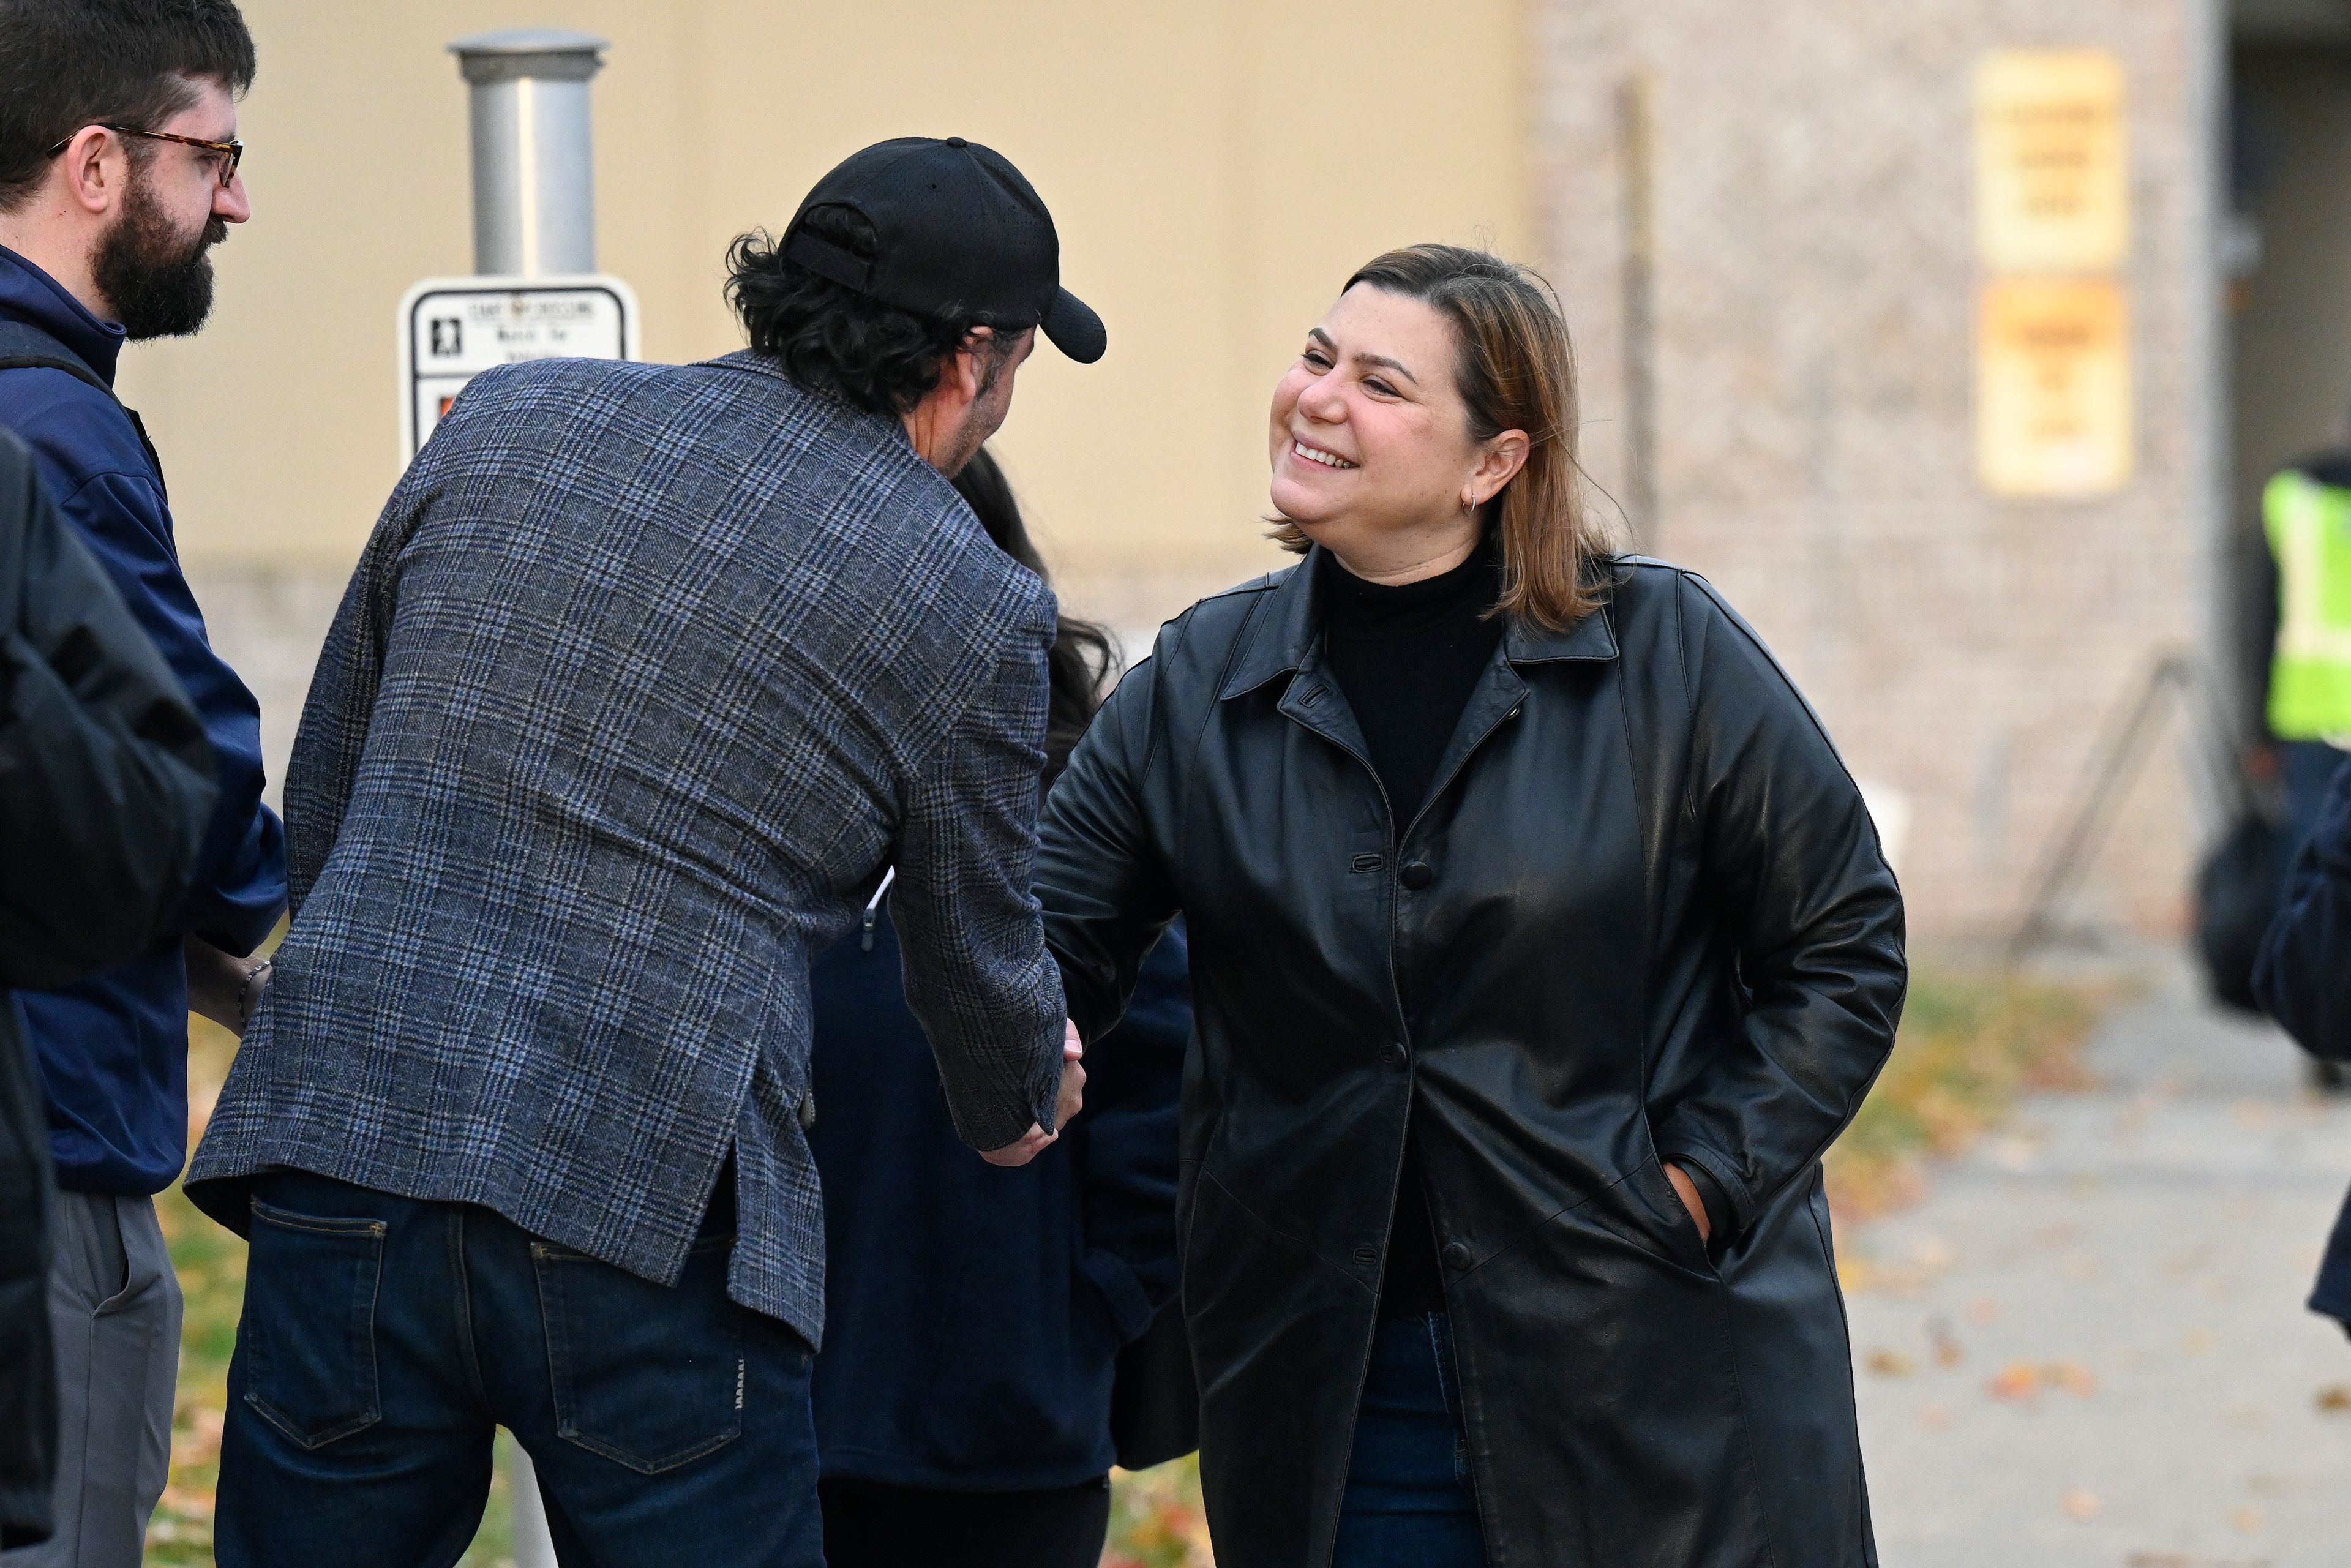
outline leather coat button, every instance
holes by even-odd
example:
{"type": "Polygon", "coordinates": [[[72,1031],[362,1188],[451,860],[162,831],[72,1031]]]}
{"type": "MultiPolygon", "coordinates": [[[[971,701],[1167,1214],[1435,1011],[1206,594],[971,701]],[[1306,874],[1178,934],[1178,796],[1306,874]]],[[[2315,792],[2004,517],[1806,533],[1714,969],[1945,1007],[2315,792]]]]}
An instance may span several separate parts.
{"type": "Polygon", "coordinates": [[[1425,889],[1433,882],[1435,873],[1432,868],[1425,862],[1414,862],[1402,868],[1400,878],[1403,887],[1415,892],[1425,889]]]}
{"type": "Polygon", "coordinates": [[[1381,1049],[1380,1059],[1382,1064],[1390,1068],[1400,1068],[1405,1065],[1405,1054],[1402,1047],[1396,1044],[1391,1044],[1381,1049]]]}
{"type": "Polygon", "coordinates": [[[1448,1267],[1457,1270],[1464,1270],[1469,1268],[1475,1260],[1472,1249],[1467,1243],[1458,1240],[1446,1244],[1441,1252],[1441,1260],[1448,1267]]]}

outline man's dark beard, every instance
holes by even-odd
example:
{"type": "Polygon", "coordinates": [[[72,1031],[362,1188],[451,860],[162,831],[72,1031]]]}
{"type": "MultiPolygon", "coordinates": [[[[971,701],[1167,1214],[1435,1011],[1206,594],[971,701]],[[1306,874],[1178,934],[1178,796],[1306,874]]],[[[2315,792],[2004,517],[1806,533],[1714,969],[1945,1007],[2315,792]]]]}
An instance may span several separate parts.
{"type": "Polygon", "coordinates": [[[193,240],[179,235],[141,177],[134,175],[128,190],[123,216],[99,243],[92,257],[93,281],[132,341],[193,334],[202,327],[213,305],[214,280],[208,248],[226,238],[226,223],[215,214],[193,240]]]}

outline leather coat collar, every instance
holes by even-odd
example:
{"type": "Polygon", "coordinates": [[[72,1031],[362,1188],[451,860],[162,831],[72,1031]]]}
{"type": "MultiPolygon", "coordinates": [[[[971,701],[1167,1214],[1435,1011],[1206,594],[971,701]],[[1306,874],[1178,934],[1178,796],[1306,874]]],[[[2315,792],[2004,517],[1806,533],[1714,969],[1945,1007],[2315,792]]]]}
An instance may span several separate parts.
{"type": "MultiPolygon", "coordinates": [[[[1300,564],[1270,576],[1271,596],[1256,616],[1250,640],[1218,692],[1220,702],[1253,690],[1280,675],[1293,674],[1306,665],[1321,637],[1322,613],[1316,587],[1317,565],[1323,548],[1317,545],[1300,564]]],[[[1502,661],[1514,665],[1565,661],[1611,661],[1620,653],[1605,605],[1567,630],[1556,632],[1512,620],[1500,646],[1502,661]]]]}

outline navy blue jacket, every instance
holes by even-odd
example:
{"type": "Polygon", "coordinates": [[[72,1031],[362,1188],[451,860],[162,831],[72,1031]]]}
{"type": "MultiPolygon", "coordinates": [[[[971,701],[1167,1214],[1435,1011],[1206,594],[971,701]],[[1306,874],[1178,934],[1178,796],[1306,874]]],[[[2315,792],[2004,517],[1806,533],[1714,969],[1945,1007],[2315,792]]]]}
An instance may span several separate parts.
{"type": "Polygon", "coordinates": [[[1110,1399],[1115,1355],[1175,1293],[1178,1094],[1192,1013],[1185,931],[1173,925],[1144,963],[1128,1013],[1087,1051],[1086,1108],[1057,1143],[1025,1168],[1001,1169],[982,1162],[953,1134],[929,1046],[904,1000],[900,947],[883,909],[867,934],[853,933],[822,954],[814,968],[813,1148],[825,1192],[827,1339],[815,1368],[813,1395],[823,1473],[907,1486],[970,1490],[1019,1490],[1077,1485],[1111,1469],[1110,1399]]]}
{"type": "MultiPolygon", "coordinates": [[[[2254,988],[2262,1006],[2304,1048],[2321,1060],[2351,1061],[2351,761],[2336,771],[2321,821],[2291,868],[2280,911],[2265,939],[2254,975],[2254,988]]],[[[2329,1242],[2310,1307],[2351,1325],[2351,1199],[2347,1199],[2329,1242]]]]}
{"type": "MultiPolygon", "coordinates": [[[[277,818],[261,803],[263,779],[257,703],[232,669],[211,651],[201,613],[180,570],[162,476],[133,418],[108,393],[57,369],[0,370],[0,423],[24,439],[62,516],[89,549],[196,708],[214,755],[220,793],[198,858],[196,882],[180,915],[144,954],[67,988],[16,996],[47,1096],[52,1150],[61,1187],[141,1196],[160,1191],[178,1176],[185,1157],[187,1003],[182,936],[192,932],[228,952],[247,953],[267,935],[285,901],[284,833],[277,818]]],[[[110,384],[123,335],[121,327],[99,320],[37,267],[0,246],[0,319],[39,328],[110,384]]]]}

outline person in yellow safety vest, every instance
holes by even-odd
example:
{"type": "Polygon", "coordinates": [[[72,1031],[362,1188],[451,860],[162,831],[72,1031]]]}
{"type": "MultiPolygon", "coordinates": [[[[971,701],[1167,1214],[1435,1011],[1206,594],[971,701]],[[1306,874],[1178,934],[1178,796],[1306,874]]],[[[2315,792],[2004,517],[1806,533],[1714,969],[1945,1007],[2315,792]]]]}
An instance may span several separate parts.
{"type": "Polygon", "coordinates": [[[2267,706],[2267,727],[2277,742],[2287,801],[2286,847],[2289,853],[2307,837],[2322,811],[2334,774],[2351,756],[2351,461],[2335,457],[2283,470],[2271,479],[2264,491],[2262,518],[2279,577],[2279,618],[2267,706]]]}

